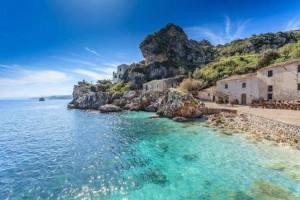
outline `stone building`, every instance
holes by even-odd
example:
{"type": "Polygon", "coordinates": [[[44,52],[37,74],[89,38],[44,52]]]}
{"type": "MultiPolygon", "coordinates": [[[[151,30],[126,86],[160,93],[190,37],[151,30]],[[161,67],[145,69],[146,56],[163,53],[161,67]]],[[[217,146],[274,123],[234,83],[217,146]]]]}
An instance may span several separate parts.
{"type": "Polygon", "coordinates": [[[121,81],[122,81],[123,76],[126,70],[130,68],[130,66],[125,64],[121,64],[123,65],[119,65],[117,68],[117,72],[113,72],[113,76],[112,83],[117,83],[121,81]]]}
{"type": "Polygon", "coordinates": [[[282,63],[270,65],[257,71],[257,77],[259,81],[258,84],[260,96],[262,99],[273,100],[293,100],[300,99],[300,60],[298,59],[282,63]]]}
{"type": "Polygon", "coordinates": [[[236,102],[240,104],[251,104],[252,100],[257,100],[261,99],[266,100],[288,100],[288,101],[300,99],[300,58],[295,60],[289,61],[281,63],[271,65],[258,70],[257,73],[253,73],[241,75],[234,76],[218,81],[217,82],[217,92],[216,96],[221,99],[226,103],[236,102]]]}
{"type": "Polygon", "coordinates": [[[162,92],[168,90],[170,88],[174,88],[178,86],[180,86],[179,85],[183,79],[183,77],[172,77],[174,78],[169,78],[157,80],[154,80],[143,84],[143,91],[145,92],[154,91],[158,91],[162,92]]]}
{"type": "Polygon", "coordinates": [[[214,102],[216,97],[217,87],[215,86],[213,86],[202,90],[198,92],[198,98],[201,100],[206,101],[210,101],[214,102]]]}
{"type": "Polygon", "coordinates": [[[250,104],[254,99],[258,99],[259,97],[258,84],[258,80],[256,74],[257,73],[249,73],[251,74],[238,75],[232,76],[222,80],[218,81],[217,82],[217,96],[221,98],[222,99],[224,103],[236,103],[246,105],[246,104],[250,104]]]}

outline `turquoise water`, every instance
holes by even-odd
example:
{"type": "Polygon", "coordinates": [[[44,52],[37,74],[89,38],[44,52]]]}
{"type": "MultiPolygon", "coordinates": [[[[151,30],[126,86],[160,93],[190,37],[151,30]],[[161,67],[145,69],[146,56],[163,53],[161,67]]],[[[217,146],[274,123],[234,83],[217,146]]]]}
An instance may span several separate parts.
{"type": "Polygon", "coordinates": [[[264,181],[300,197],[300,152],[284,147],[279,147],[264,141],[255,141],[248,138],[246,134],[239,134],[227,135],[217,130],[206,128],[201,121],[183,124],[160,118],[149,118],[153,113],[129,112],[110,114],[104,114],[66,109],[67,101],[53,101],[44,102],[30,101],[0,101],[0,199],[136,199],[261,199],[257,196],[253,196],[257,182],[264,181]]]}

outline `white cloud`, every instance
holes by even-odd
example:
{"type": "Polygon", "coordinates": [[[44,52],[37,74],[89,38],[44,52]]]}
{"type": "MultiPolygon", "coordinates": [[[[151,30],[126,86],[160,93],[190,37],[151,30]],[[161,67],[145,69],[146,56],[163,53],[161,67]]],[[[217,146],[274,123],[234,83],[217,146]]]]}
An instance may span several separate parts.
{"type": "Polygon", "coordinates": [[[213,29],[206,27],[201,26],[189,27],[185,29],[185,30],[189,36],[190,37],[197,40],[206,39],[210,40],[213,44],[223,44],[231,41],[237,39],[241,38],[243,33],[246,28],[247,25],[250,20],[248,20],[241,22],[232,23],[230,18],[227,16],[225,16],[225,22],[224,27],[220,28],[222,29],[218,31],[215,31],[218,29],[213,29]]]}
{"type": "Polygon", "coordinates": [[[24,85],[32,83],[57,83],[65,81],[69,79],[66,74],[62,73],[63,72],[49,70],[47,71],[35,71],[23,70],[18,72],[22,75],[20,77],[16,78],[0,78],[0,86],[20,85],[24,85]]]}
{"type": "Polygon", "coordinates": [[[296,17],[290,20],[287,24],[285,29],[288,30],[286,31],[300,29],[300,17],[298,16],[296,16],[296,17]]]}
{"type": "Polygon", "coordinates": [[[103,59],[103,56],[102,56],[97,52],[96,51],[91,49],[87,47],[82,48],[84,49],[88,52],[98,57],[99,58],[103,59]]]}
{"type": "Polygon", "coordinates": [[[106,75],[100,74],[93,71],[82,69],[74,69],[76,70],[71,70],[72,72],[82,75],[86,76],[93,79],[94,80],[109,79],[113,78],[112,77],[112,75],[108,75],[108,74],[106,75]]]}
{"type": "Polygon", "coordinates": [[[64,73],[59,71],[49,70],[27,70],[20,66],[16,65],[0,65],[0,67],[10,71],[4,75],[6,76],[0,78],[0,98],[8,98],[25,97],[44,96],[64,94],[72,94],[72,89],[73,83],[70,77],[64,73]],[[14,78],[7,78],[8,74],[14,78]]]}

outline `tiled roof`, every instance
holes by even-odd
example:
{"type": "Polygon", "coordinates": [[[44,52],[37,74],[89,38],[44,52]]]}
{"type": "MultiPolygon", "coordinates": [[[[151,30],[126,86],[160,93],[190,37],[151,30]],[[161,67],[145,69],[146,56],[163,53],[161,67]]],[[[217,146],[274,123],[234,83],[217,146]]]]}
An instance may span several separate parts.
{"type": "Polygon", "coordinates": [[[297,63],[295,64],[300,64],[300,59],[296,59],[292,60],[284,62],[273,64],[260,69],[257,71],[268,69],[277,67],[281,67],[292,64],[297,63]]]}
{"type": "Polygon", "coordinates": [[[257,74],[256,76],[256,73],[247,73],[249,74],[237,75],[231,76],[227,78],[220,80],[220,82],[227,81],[238,80],[251,79],[256,78],[257,74]]]}

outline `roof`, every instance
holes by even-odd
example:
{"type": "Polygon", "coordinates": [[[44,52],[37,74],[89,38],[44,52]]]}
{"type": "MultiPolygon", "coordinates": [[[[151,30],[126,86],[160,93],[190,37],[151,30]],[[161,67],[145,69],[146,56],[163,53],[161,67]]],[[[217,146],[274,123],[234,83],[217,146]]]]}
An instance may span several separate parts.
{"type": "Polygon", "coordinates": [[[144,83],[145,84],[159,82],[171,80],[179,81],[183,81],[181,80],[185,77],[183,76],[174,76],[176,77],[172,77],[163,79],[158,79],[154,80],[144,83]]]}
{"type": "Polygon", "coordinates": [[[300,64],[300,59],[295,59],[293,60],[292,60],[284,62],[273,64],[265,67],[258,70],[259,71],[263,70],[277,67],[281,67],[292,64],[297,63],[295,64],[300,64]]]}
{"type": "Polygon", "coordinates": [[[199,91],[201,92],[210,92],[218,90],[217,89],[217,87],[215,86],[214,86],[201,90],[199,91]]]}
{"type": "Polygon", "coordinates": [[[231,76],[227,78],[220,80],[218,81],[221,82],[226,81],[241,80],[248,79],[252,79],[257,77],[257,74],[255,73],[247,73],[249,74],[237,75],[231,76]]]}

